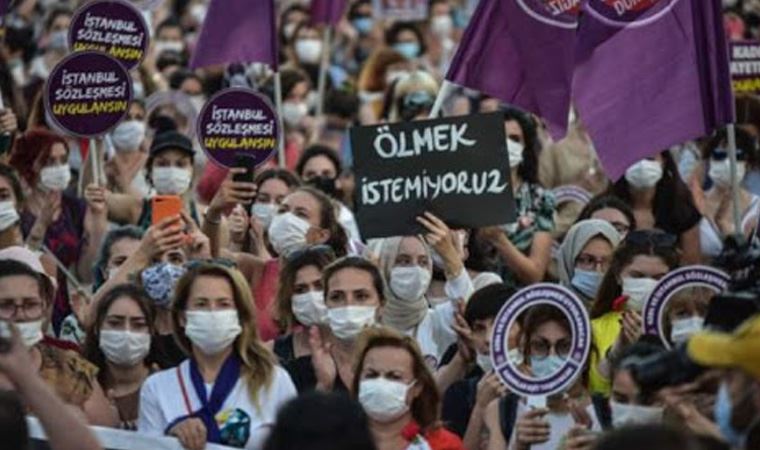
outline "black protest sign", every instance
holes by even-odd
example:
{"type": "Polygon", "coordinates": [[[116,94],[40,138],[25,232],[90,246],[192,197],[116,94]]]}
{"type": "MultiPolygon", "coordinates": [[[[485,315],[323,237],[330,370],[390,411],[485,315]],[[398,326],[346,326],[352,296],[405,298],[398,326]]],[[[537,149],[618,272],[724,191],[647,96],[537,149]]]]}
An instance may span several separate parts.
{"type": "Polygon", "coordinates": [[[411,235],[425,232],[415,218],[427,210],[433,213],[453,228],[474,228],[515,222],[515,208],[510,178],[508,154],[506,148],[503,113],[490,113],[477,115],[353,128],[351,134],[356,182],[355,198],[358,224],[364,239],[403,235],[411,235]]]}

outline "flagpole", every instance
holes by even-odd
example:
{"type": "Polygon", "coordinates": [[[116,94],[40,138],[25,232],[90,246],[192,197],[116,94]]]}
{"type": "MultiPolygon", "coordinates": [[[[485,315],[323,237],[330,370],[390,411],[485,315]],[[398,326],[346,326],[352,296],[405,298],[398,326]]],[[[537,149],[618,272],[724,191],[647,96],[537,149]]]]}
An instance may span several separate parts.
{"type": "Polygon", "coordinates": [[[329,65],[332,40],[332,26],[326,25],[324,29],[323,38],[323,46],[320,70],[318,81],[318,100],[316,114],[318,119],[322,117],[324,113],[325,98],[327,75],[329,65]]]}
{"type": "Polygon", "coordinates": [[[453,90],[454,86],[452,83],[444,79],[444,80],[439,91],[432,109],[429,116],[431,118],[435,118],[439,116],[443,106],[443,103],[453,90]]]}
{"type": "Polygon", "coordinates": [[[280,131],[280,135],[278,141],[278,153],[279,165],[282,169],[286,167],[285,160],[285,134],[282,110],[282,97],[283,97],[280,72],[279,70],[275,72],[274,83],[274,94],[276,106],[278,127],[280,131]]]}
{"type": "Polygon", "coordinates": [[[97,186],[100,184],[99,179],[97,155],[97,142],[96,138],[91,138],[89,142],[89,147],[88,157],[90,158],[92,175],[91,173],[91,182],[97,186]]]}
{"type": "Polygon", "coordinates": [[[732,123],[727,125],[727,131],[729,151],[730,164],[731,186],[733,217],[736,234],[744,234],[741,225],[741,214],[739,202],[739,185],[737,165],[737,158],[736,137],[735,124],[732,123]]]}

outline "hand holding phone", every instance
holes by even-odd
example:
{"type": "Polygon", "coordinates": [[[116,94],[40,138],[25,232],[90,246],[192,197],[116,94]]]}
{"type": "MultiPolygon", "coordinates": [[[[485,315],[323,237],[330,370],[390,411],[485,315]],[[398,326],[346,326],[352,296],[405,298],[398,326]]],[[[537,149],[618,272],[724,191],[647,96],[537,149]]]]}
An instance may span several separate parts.
{"type": "Polygon", "coordinates": [[[152,216],[151,221],[152,225],[156,225],[166,218],[179,216],[182,210],[183,206],[181,198],[178,196],[173,196],[155,196],[152,200],[152,216]]]}

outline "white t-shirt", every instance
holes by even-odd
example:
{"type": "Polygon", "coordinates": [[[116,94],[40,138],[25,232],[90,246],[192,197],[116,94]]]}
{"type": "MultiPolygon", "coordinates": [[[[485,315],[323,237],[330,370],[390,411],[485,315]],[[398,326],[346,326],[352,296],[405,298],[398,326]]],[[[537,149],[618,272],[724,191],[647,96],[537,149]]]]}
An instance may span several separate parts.
{"type": "MultiPolygon", "coordinates": [[[[562,414],[550,412],[543,418],[550,423],[550,440],[542,444],[534,444],[530,446],[531,450],[554,450],[558,449],[562,440],[569,430],[576,425],[571,413],[562,414]]],[[[599,432],[603,431],[597,418],[593,404],[589,404],[586,410],[592,420],[592,426],[591,431],[599,432]]],[[[525,413],[530,409],[524,400],[519,400],[516,421],[525,413]]],[[[515,439],[517,434],[517,427],[515,426],[511,436],[508,448],[512,448],[515,439]]]]}
{"type": "Polygon", "coordinates": [[[435,368],[439,363],[444,353],[448,347],[456,342],[457,336],[455,331],[452,326],[455,319],[455,304],[450,301],[435,306],[428,309],[424,318],[417,327],[407,330],[405,334],[415,338],[429,367],[435,368]]]}
{"type": "MultiPolygon", "coordinates": [[[[276,365],[271,384],[268,389],[261,389],[258,396],[259,407],[251,403],[249,392],[244,380],[239,379],[216,418],[223,436],[227,434],[245,442],[245,449],[250,450],[261,449],[275,421],[276,415],[280,407],[298,395],[290,377],[284,369],[276,365]]],[[[138,425],[138,431],[149,435],[164,436],[167,428],[174,420],[201,409],[201,403],[196,394],[191,381],[189,360],[185,360],[179,367],[192,411],[188,412],[176,368],[169,369],[156,373],[148,378],[141,389],[138,425]]],[[[211,395],[213,384],[206,384],[207,396],[211,395]]]]}

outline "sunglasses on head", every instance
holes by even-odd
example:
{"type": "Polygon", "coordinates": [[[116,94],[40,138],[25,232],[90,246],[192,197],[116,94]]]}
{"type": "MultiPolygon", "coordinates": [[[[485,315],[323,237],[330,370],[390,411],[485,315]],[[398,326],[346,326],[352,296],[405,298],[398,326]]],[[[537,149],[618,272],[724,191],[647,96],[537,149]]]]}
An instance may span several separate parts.
{"type": "MultiPolygon", "coordinates": [[[[720,161],[725,160],[729,155],[728,150],[719,146],[718,148],[713,149],[710,155],[712,160],[720,161]]],[[[737,148],[737,160],[745,160],[745,152],[741,149],[737,148]]]]}
{"type": "Polygon", "coordinates": [[[184,266],[187,270],[191,270],[199,267],[205,265],[215,265],[220,266],[231,269],[237,269],[237,263],[231,259],[223,258],[214,258],[212,259],[203,259],[193,260],[186,262],[184,266]]]}
{"type": "Polygon", "coordinates": [[[637,230],[628,233],[624,242],[631,245],[642,246],[650,246],[656,248],[673,248],[677,242],[677,237],[671,234],[665,232],[653,230],[637,230]]]}
{"type": "Polygon", "coordinates": [[[327,245],[322,244],[318,245],[310,246],[292,253],[285,258],[288,263],[290,263],[308,254],[313,254],[326,256],[327,258],[332,260],[337,259],[333,248],[327,245]]]}

